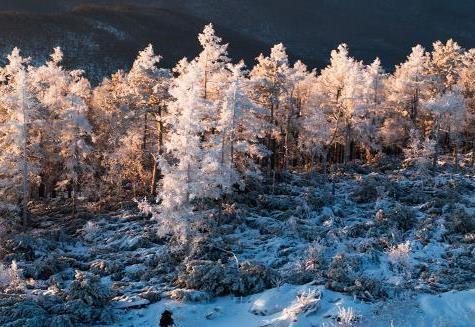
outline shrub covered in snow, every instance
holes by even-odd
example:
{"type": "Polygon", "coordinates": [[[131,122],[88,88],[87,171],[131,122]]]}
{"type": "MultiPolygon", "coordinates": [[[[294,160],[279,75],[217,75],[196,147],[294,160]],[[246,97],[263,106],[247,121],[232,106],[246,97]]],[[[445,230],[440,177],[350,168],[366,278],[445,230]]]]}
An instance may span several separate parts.
{"type": "Polygon", "coordinates": [[[391,223],[396,225],[396,227],[405,232],[413,228],[417,221],[416,215],[415,211],[411,207],[399,204],[397,204],[388,214],[388,221],[391,223]]]}
{"type": "Polygon", "coordinates": [[[20,274],[21,273],[15,261],[13,261],[10,266],[6,266],[2,264],[0,264],[0,290],[4,290],[10,288],[15,288],[19,286],[21,277],[20,274]]]}
{"type": "Polygon", "coordinates": [[[457,205],[453,211],[449,213],[447,220],[448,226],[450,231],[457,233],[463,234],[475,232],[475,215],[469,214],[463,205],[457,205]]]}
{"type": "Polygon", "coordinates": [[[338,307],[338,313],[336,318],[338,325],[342,326],[347,327],[353,326],[360,318],[355,312],[352,307],[344,308],[346,307],[338,307]]]}
{"type": "Polygon", "coordinates": [[[184,268],[179,275],[176,284],[181,287],[209,292],[214,295],[222,295],[234,293],[238,291],[240,287],[238,269],[234,266],[228,266],[222,263],[208,260],[192,260],[184,263],[184,268]]]}
{"type": "Polygon", "coordinates": [[[272,287],[276,275],[273,270],[262,265],[249,262],[244,262],[237,268],[235,264],[226,265],[219,261],[201,260],[192,260],[184,263],[184,268],[180,273],[176,282],[178,286],[190,289],[200,290],[208,292],[214,295],[223,295],[227,294],[246,295],[255,293],[263,290],[272,287]]]}
{"type": "Polygon", "coordinates": [[[75,278],[70,287],[67,293],[66,299],[69,301],[78,300],[92,307],[97,307],[101,308],[108,304],[112,297],[112,293],[110,289],[101,284],[98,276],[86,272],[76,271],[75,278]]]}
{"type": "Polygon", "coordinates": [[[411,245],[410,241],[406,241],[406,242],[390,247],[389,251],[387,252],[388,254],[389,259],[392,263],[403,264],[407,263],[411,250],[411,245]]]}

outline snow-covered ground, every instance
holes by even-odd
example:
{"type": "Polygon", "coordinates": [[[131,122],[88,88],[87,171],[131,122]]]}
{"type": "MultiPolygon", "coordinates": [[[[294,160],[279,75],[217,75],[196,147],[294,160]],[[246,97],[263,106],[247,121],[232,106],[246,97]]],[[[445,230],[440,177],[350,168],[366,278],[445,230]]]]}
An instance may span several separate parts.
{"type": "Polygon", "coordinates": [[[35,223],[35,228],[6,240],[3,250],[5,261],[15,259],[20,271],[14,274],[4,266],[0,270],[1,278],[15,276],[14,281],[0,297],[0,325],[11,327],[32,325],[54,327],[85,325],[106,326],[156,326],[164,309],[172,310],[177,326],[341,326],[475,326],[475,231],[475,179],[471,175],[458,172],[444,172],[430,178],[421,178],[408,169],[387,173],[361,169],[354,172],[337,175],[328,182],[322,176],[291,174],[282,177],[273,184],[251,185],[246,193],[234,195],[220,212],[212,207],[203,210],[191,226],[193,235],[187,243],[172,234],[160,234],[161,221],[142,214],[132,207],[105,213],[80,212],[75,220],[69,220],[62,210],[46,211],[35,223]]]}
{"type": "Polygon", "coordinates": [[[322,287],[317,288],[322,292],[320,308],[312,314],[308,315],[302,314],[295,317],[287,315],[284,311],[295,304],[297,294],[305,292],[315,287],[284,285],[280,287],[247,297],[221,297],[206,303],[192,303],[186,304],[172,300],[168,300],[157,303],[143,309],[133,310],[125,314],[114,326],[158,326],[160,315],[165,309],[172,311],[175,322],[178,327],[213,327],[224,326],[228,327],[259,326],[299,326],[303,327],[312,326],[344,326],[345,322],[340,319],[343,310],[352,310],[354,317],[353,326],[384,327],[392,326],[397,327],[454,327],[475,326],[475,289],[464,291],[454,291],[436,295],[426,295],[410,296],[381,303],[366,303],[345,295],[327,290],[322,287]],[[277,312],[266,316],[257,315],[252,312],[257,307],[276,308],[277,312]],[[289,298],[289,293],[295,296],[289,298]]]}

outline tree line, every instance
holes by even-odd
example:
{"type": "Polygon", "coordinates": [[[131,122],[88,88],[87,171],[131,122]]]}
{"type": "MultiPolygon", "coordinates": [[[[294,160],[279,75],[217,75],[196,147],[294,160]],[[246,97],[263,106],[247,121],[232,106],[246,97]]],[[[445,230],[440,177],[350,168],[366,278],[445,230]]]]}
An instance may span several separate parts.
{"type": "Polygon", "coordinates": [[[320,71],[310,70],[300,61],[291,64],[283,44],[274,45],[268,56],[261,54],[249,70],[242,61],[233,63],[227,52],[227,45],[218,37],[210,23],[197,37],[203,49],[195,59],[181,59],[173,69],[159,68],[160,58],[151,45],[139,53],[129,72],[120,70],[93,88],[81,70],[66,70],[61,65],[63,54],[58,47],[44,65],[36,67],[15,48],[8,57],[8,62],[0,71],[0,203],[23,208],[25,223],[27,219],[27,205],[31,198],[52,198],[65,191],[75,204],[79,196],[94,201],[105,198],[118,199],[146,196],[157,200],[160,212],[171,214],[182,212],[199,199],[216,199],[245,186],[247,179],[258,179],[285,171],[328,171],[332,165],[356,161],[371,163],[386,155],[398,155],[421,166],[436,169],[439,155],[451,154],[457,167],[461,154],[471,153],[473,166],[475,138],[475,49],[465,50],[454,41],[434,42],[432,52],[417,44],[402,64],[396,66],[393,73],[386,73],[379,58],[368,65],[350,56],[348,46],[343,44],[331,52],[330,63],[320,71]]]}

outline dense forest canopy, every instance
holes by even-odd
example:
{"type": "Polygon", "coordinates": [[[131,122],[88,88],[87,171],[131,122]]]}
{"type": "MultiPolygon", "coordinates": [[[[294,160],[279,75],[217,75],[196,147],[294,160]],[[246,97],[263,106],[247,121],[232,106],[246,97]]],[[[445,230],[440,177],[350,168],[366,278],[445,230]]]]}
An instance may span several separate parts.
{"type": "Polygon", "coordinates": [[[284,45],[276,44],[267,55],[261,54],[252,68],[241,62],[233,64],[226,45],[216,34],[212,25],[207,25],[198,38],[203,51],[193,59],[184,58],[172,69],[160,68],[161,58],[150,45],[138,55],[129,71],[120,70],[93,88],[81,70],[67,70],[62,67],[63,52],[57,47],[46,63],[35,67],[16,47],[8,57],[8,64],[1,68],[0,147],[2,201],[14,205],[23,203],[24,215],[30,198],[55,196],[57,191],[65,189],[74,200],[78,195],[88,199],[148,196],[157,199],[163,212],[181,211],[201,199],[218,199],[231,192],[245,188],[246,180],[291,170],[318,170],[327,174],[335,164],[358,161],[376,163],[387,155],[399,155],[408,164],[416,164],[422,172],[437,168],[439,155],[450,153],[459,167],[460,155],[474,150],[475,50],[464,50],[456,41],[435,42],[430,52],[418,44],[392,74],[386,73],[379,58],[368,65],[353,57],[345,43],[332,51],[329,65],[320,71],[310,70],[300,61],[290,62],[284,45]]]}

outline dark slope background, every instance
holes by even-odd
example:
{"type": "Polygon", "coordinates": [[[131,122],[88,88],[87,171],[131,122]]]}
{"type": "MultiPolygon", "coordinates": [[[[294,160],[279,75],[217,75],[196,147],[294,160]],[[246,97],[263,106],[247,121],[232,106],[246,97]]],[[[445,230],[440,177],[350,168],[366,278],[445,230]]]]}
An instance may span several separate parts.
{"type": "Polygon", "coordinates": [[[467,0],[243,0],[145,0],[125,1],[103,0],[90,1],[72,0],[0,0],[0,54],[2,58],[16,45],[39,62],[47,57],[53,46],[62,46],[66,56],[65,66],[83,68],[93,80],[97,81],[119,68],[127,68],[138,51],[151,42],[164,57],[163,65],[171,66],[183,56],[193,57],[200,49],[195,37],[206,23],[213,22],[219,34],[230,44],[230,54],[234,59],[244,58],[250,66],[259,52],[266,52],[273,43],[284,42],[293,58],[302,58],[309,66],[320,68],[328,62],[329,52],[341,42],[348,43],[353,55],[368,62],[378,55],[388,69],[404,59],[414,44],[420,43],[429,48],[433,41],[453,38],[467,48],[475,47],[475,1],[467,0]]]}

